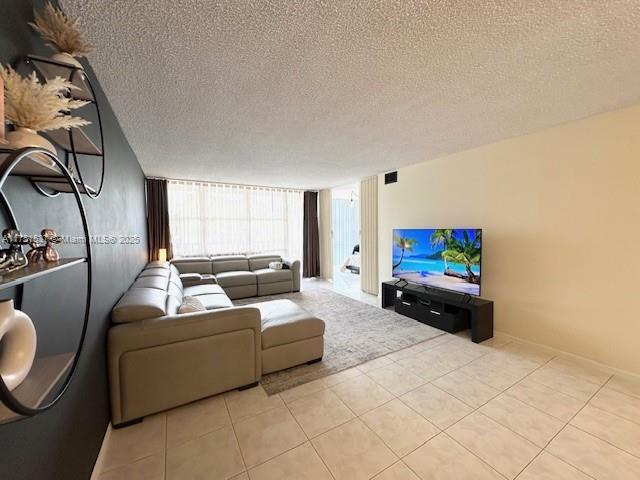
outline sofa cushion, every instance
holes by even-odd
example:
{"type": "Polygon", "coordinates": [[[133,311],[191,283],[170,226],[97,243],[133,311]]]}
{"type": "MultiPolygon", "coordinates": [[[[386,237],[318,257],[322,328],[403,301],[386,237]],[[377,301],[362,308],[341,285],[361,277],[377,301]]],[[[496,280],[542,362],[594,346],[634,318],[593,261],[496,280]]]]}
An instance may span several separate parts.
{"type": "Polygon", "coordinates": [[[269,348],[299,341],[305,339],[324,335],[325,327],[324,321],[316,317],[289,300],[276,300],[248,305],[246,306],[257,308],[261,311],[262,325],[262,346],[263,350],[269,348]]]}
{"type": "Polygon", "coordinates": [[[168,285],[167,292],[168,294],[177,298],[180,303],[182,303],[184,295],[183,292],[182,288],[171,282],[170,281],[168,285]]]}
{"type": "Polygon", "coordinates": [[[164,290],[152,288],[131,288],[121,298],[112,311],[112,320],[117,323],[123,323],[147,319],[166,315],[167,294],[164,290]]]}
{"type": "Polygon", "coordinates": [[[191,296],[187,296],[183,298],[183,302],[179,308],[178,311],[179,314],[192,313],[206,310],[203,304],[199,301],[197,297],[191,296]]]}
{"type": "Polygon", "coordinates": [[[268,268],[271,262],[282,262],[282,257],[278,255],[264,254],[259,255],[249,255],[248,258],[249,266],[250,270],[255,271],[268,268]]]}
{"type": "Polygon", "coordinates": [[[291,280],[282,282],[266,283],[260,283],[257,287],[257,295],[260,296],[272,295],[291,292],[293,291],[293,281],[291,280]]]}
{"type": "Polygon", "coordinates": [[[211,310],[216,309],[234,307],[232,302],[227,295],[221,294],[207,294],[205,295],[199,295],[196,297],[203,305],[207,310],[211,310]]]}
{"type": "Polygon", "coordinates": [[[155,267],[153,268],[145,268],[137,277],[143,277],[158,276],[168,278],[172,271],[168,268],[155,267]]]}
{"type": "Polygon", "coordinates": [[[171,264],[181,273],[192,273],[211,274],[211,263],[209,257],[186,257],[184,258],[178,258],[172,259],[171,264]]]}
{"type": "Polygon", "coordinates": [[[230,287],[252,285],[256,285],[257,283],[256,275],[254,272],[246,271],[228,271],[216,274],[216,279],[218,283],[221,287],[230,287]]]}
{"type": "Polygon", "coordinates": [[[258,295],[258,285],[254,283],[255,284],[241,286],[225,287],[225,293],[231,300],[237,299],[255,297],[258,295]]]}
{"type": "Polygon", "coordinates": [[[292,280],[292,274],[291,270],[286,269],[278,270],[266,268],[254,271],[256,275],[258,284],[275,283],[277,282],[290,281],[292,280]]]}
{"type": "Polygon", "coordinates": [[[202,285],[197,285],[184,288],[184,294],[188,296],[194,296],[214,294],[220,294],[224,295],[224,291],[219,285],[211,284],[206,284],[202,285]]]}
{"type": "Polygon", "coordinates": [[[144,277],[140,277],[133,282],[132,288],[151,288],[166,291],[168,287],[169,280],[167,277],[157,276],[148,276],[144,277]]]}
{"type": "Polygon", "coordinates": [[[177,296],[169,294],[167,297],[166,308],[166,315],[176,315],[181,304],[183,300],[183,296],[177,296]]]}
{"type": "Polygon", "coordinates": [[[217,277],[219,273],[226,272],[245,271],[249,271],[249,263],[247,257],[243,255],[236,255],[234,256],[220,256],[211,258],[211,264],[212,272],[217,277]]]}
{"type": "Polygon", "coordinates": [[[181,280],[179,274],[171,273],[169,277],[170,284],[171,283],[172,283],[178,286],[181,290],[183,289],[183,285],[181,280]]]}

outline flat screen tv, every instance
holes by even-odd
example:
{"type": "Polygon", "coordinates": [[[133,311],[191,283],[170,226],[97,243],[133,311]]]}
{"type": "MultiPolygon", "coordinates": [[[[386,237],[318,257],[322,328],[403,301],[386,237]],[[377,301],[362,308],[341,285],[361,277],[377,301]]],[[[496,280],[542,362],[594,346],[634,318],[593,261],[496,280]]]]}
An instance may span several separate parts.
{"type": "Polygon", "coordinates": [[[417,284],[473,295],[480,295],[481,275],[482,229],[393,229],[392,270],[393,277],[417,284]]]}

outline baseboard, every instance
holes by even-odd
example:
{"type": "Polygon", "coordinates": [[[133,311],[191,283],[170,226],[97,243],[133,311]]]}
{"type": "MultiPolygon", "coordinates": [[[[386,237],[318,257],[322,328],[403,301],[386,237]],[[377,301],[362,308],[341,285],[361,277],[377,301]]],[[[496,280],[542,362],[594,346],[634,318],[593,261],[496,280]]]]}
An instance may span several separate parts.
{"type": "Polygon", "coordinates": [[[105,432],[99,453],[94,466],[90,480],[97,480],[102,470],[102,465],[104,457],[107,444],[112,431],[112,427],[110,421],[105,432]]]}
{"type": "Polygon", "coordinates": [[[564,351],[547,345],[537,343],[500,331],[494,331],[502,336],[503,336],[519,342],[540,348],[546,349],[557,354],[561,354],[568,357],[579,360],[583,362],[612,373],[634,378],[640,380],[640,374],[614,367],[583,356],[564,351]]]}

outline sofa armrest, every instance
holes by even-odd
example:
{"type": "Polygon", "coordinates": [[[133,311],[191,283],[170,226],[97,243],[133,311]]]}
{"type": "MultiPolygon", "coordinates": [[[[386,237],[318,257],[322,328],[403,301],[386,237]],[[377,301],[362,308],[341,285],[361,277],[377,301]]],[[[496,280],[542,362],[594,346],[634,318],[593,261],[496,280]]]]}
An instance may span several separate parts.
{"type": "Polygon", "coordinates": [[[293,283],[293,291],[300,291],[301,278],[300,265],[300,260],[291,260],[282,258],[283,263],[286,267],[292,271],[293,283]]]}
{"type": "Polygon", "coordinates": [[[249,307],[236,307],[160,317],[140,321],[117,325],[109,329],[109,353],[110,357],[118,355],[130,350],[145,348],[248,329],[254,330],[258,343],[260,343],[261,327],[261,317],[258,309],[249,307]]]}
{"type": "Polygon", "coordinates": [[[210,274],[190,273],[180,273],[180,279],[184,287],[199,285],[212,284],[216,284],[217,282],[214,276],[210,274]]]}

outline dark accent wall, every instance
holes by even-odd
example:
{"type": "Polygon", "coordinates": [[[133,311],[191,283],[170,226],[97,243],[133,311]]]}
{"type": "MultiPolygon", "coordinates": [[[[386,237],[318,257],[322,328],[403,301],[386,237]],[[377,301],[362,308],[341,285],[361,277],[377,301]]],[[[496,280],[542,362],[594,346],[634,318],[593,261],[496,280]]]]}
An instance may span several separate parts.
{"type": "MultiPolygon", "coordinates": [[[[0,426],[0,479],[89,479],[109,421],[109,407],[106,362],[106,335],[110,322],[110,310],[147,261],[147,245],[143,173],[135,155],[131,149],[105,96],[87,62],[83,61],[94,84],[103,117],[107,159],[107,165],[104,191],[97,200],[84,199],[92,235],[140,236],[140,244],[94,244],[94,281],[91,316],[84,349],[76,375],[69,389],[59,403],[50,410],[35,417],[0,426]]],[[[79,330],[85,289],[85,271],[81,267],[31,283],[25,287],[23,308],[33,319],[39,334],[39,354],[67,351],[74,346],[79,330]]],[[[73,197],[69,195],[50,200],[36,194],[26,181],[12,180],[6,191],[21,228],[28,232],[36,232],[45,226],[52,226],[65,235],[81,235],[81,228],[73,197]]],[[[42,7],[44,1],[14,0],[0,0],[0,62],[13,64],[28,53],[49,56],[53,53],[26,23],[32,19],[33,6],[42,7]]],[[[62,248],[64,255],[72,255],[82,247],[67,245],[62,248]]]]}

